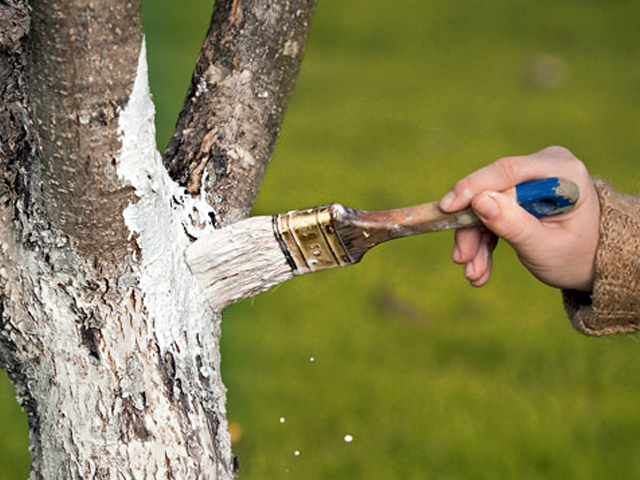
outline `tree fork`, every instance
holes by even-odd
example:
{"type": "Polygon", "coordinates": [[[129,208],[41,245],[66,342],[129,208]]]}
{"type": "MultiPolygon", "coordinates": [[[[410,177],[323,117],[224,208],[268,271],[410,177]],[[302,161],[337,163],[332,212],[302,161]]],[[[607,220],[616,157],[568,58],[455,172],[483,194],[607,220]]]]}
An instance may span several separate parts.
{"type": "Polygon", "coordinates": [[[138,3],[109,0],[20,1],[6,0],[0,4],[0,364],[7,369],[29,419],[33,478],[235,478],[236,470],[226,426],[225,391],[219,368],[220,313],[209,311],[182,259],[183,248],[203,231],[246,215],[256,195],[299,65],[313,7],[313,1],[217,1],[212,21],[173,140],[165,157],[165,165],[182,187],[170,179],[155,146],[152,105],[148,89],[138,3]]]}
{"type": "Polygon", "coordinates": [[[217,223],[221,225],[246,217],[254,201],[277,138],[284,111],[298,73],[316,0],[304,0],[268,2],[259,0],[217,0],[211,21],[174,134],[166,150],[164,160],[172,178],[185,187],[190,194],[199,194],[205,178],[205,190],[208,201],[214,207],[217,223]]]}

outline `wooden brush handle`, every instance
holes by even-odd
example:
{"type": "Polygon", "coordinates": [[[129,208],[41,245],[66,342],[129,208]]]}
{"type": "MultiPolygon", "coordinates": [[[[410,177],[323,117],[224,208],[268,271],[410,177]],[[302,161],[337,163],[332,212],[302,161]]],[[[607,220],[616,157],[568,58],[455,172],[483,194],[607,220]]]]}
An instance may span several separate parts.
{"type": "MultiPolygon", "coordinates": [[[[379,211],[370,211],[358,210],[341,207],[332,210],[333,222],[346,249],[354,262],[359,260],[371,247],[390,239],[443,230],[464,228],[480,225],[481,221],[470,208],[453,213],[445,213],[439,207],[437,201],[424,204],[391,210],[379,211]]],[[[579,199],[579,188],[574,182],[561,178],[553,177],[522,183],[502,193],[512,196],[526,211],[538,218],[558,215],[570,211],[579,199]]]]}

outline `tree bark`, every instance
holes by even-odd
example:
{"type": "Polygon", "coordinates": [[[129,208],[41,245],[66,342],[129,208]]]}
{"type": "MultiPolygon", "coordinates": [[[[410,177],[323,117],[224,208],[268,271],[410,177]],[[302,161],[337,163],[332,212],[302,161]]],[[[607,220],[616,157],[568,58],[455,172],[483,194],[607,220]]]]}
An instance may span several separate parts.
{"type": "Polygon", "coordinates": [[[210,229],[248,214],[277,136],[279,125],[299,66],[314,2],[307,0],[287,1],[218,0],[176,133],[163,160],[156,149],[153,110],[146,74],[146,59],[137,1],[47,0],[6,0],[0,4],[0,323],[0,366],[7,369],[28,417],[32,458],[32,478],[235,478],[237,465],[231,451],[225,412],[225,389],[220,376],[220,312],[211,312],[183,261],[183,252],[188,243],[210,229]]]}
{"type": "Polygon", "coordinates": [[[190,88],[173,137],[167,148],[164,161],[172,177],[192,195],[199,194],[204,183],[206,198],[215,210],[214,222],[218,225],[236,221],[247,216],[254,201],[267,164],[273,150],[287,102],[297,76],[316,0],[277,1],[251,0],[217,1],[211,24],[195,69],[190,88]]]}

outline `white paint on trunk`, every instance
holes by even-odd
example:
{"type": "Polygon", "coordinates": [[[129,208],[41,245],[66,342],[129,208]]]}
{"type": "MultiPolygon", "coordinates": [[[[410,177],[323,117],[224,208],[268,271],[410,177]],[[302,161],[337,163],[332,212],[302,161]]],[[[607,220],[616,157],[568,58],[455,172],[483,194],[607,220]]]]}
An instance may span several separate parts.
{"type": "MultiPolygon", "coordinates": [[[[225,411],[226,392],[220,376],[220,360],[217,342],[220,337],[220,314],[210,309],[184,259],[184,250],[190,243],[188,236],[197,237],[213,229],[208,215],[213,211],[204,199],[204,190],[197,199],[191,196],[169,177],[156,146],[153,105],[148,84],[145,46],[143,40],[134,86],[128,103],[121,113],[119,120],[122,146],[117,166],[117,173],[124,183],[133,187],[138,198],[123,211],[125,222],[140,250],[139,267],[134,273],[150,323],[149,327],[162,355],[169,351],[175,363],[176,377],[183,380],[174,387],[176,396],[184,395],[191,406],[184,411],[191,429],[199,432],[183,445],[166,446],[161,449],[177,468],[173,472],[176,478],[189,477],[190,463],[198,464],[199,470],[216,479],[233,478],[227,461],[232,458],[225,411]],[[211,426],[205,416],[214,413],[220,425],[211,426]],[[185,451],[190,460],[183,464],[185,451]]],[[[175,441],[178,437],[165,431],[184,431],[184,425],[176,424],[175,405],[158,396],[154,400],[153,425],[146,425],[151,435],[164,430],[167,441],[175,441]]],[[[132,391],[139,389],[135,382],[143,382],[148,372],[137,372],[140,368],[134,359],[126,364],[131,373],[132,391]]],[[[121,448],[129,448],[129,456],[144,458],[148,453],[146,444],[133,442],[121,448]]],[[[140,333],[132,332],[132,338],[137,338],[140,333]]]]}
{"type": "Polygon", "coordinates": [[[186,329],[198,326],[191,322],[201,323],[203,317],[214,319],[197,285],[184,260],[184,252],[190,241],[185,232],[196,238],[213,229],[208,217],[213,210],[204,199],[204,193],[195,199],[169,177],[156,146],[154,119],[155,112],[148,85],[145,46],[143,41],[134,87],[127,106],[121,113],[119,121],[122,146],[117,168],[118,174],[126,184],[133,186],[139,199],[124,210],[125,222],[141,251],[140,268],[140,286],[144,294],[144,303],[155,323],[155,331],[161,348],[167,348],[186,329]]]}
{"type": "MultiPolygon", "coordinates": [[[[88,225],[105,223],[93,217],[105,198],[86,193],[97,205],[84,219],[82,209],[70,213],[41,208],[40,202],[74,194],[38,170],[45,165],[73,168],[70,162],[51,162],[45,153],[29,175],[29,196],[36,201],[25,204],[22,190],[0,205],[0,277],[3,299],[0,363],[9,366],[21,402],[28,413],[33,460],[31,478],[170,479],[226,480],[236,478],[225,414],[225,389],[221,380],[218,346],[220,337],[220,315],[208,307],[185,264],[183,252],[190,239],[212,230],[208,217],[212,210],[203,200],[205,191],[195,200],[168,176],[155,145],[154,110],[149,93],[144,42],[140,51],[137,74],[127,106],[118,114],[121,147],[114,170],[105,163],[104,174],[135,190],[136,198],[122,213],[132,241],[115,255],[97,250],[103,242],[90,242],[91,248],[77,248],[84,237],[52,226],[47,215],[88,225]],[[52,184],[49,198],[41,192],[47,177],[52,184]]],[[[264,156],[271,151],[275,121],[281,117],[284,99],[277,91],[286,96],[300,58],[256,84],[252,71],[259,76],[274,60],[266,50],[241,72],[212,67],[196,90],[226,121],[207,134],[233,155],[231,167],[252,181],[230,185],[240,193],[235,203],[220,192],[205,192],[223,213],[225,223],[240,219],[246,214],[246,199],[253,198],[257,173],[261,175],[264,156]],[[237,132],[251,129],[256,132],[237,144],[237,132]],[[256,103],[257,92],[265,99],[256,103]]],[[[242,44],[262,46],[283,43],[277,33],[286,30],[285,39],[303,42],[311,9],[306,9],[303,26],[274,14],[267,22],[275,28],[262,32],[257,44],[251,37],[251,23],[233,30],[242,44]]],[[[270,4],[257,10],[257,25],[264,25],[263,16],[287,10],[270,4]]],[[[30,120],[46,129],[47,105],[42,105],[41,113],[30,120]]],[[[91,127],[90,111],[75,112],[80,125],[91,127]]],[[[130,65],[126,61],[120,79],[129,82],[130,65]]],[[[77,140],[91,143],[80,130],[77,140]]],[[[113,138],[110,123],[104,133],[113,138]]],[[[297,51],[292,42],[286,52],[297,51]]],[[[34,148],[35,136],[26,140],[34,148]]]]}

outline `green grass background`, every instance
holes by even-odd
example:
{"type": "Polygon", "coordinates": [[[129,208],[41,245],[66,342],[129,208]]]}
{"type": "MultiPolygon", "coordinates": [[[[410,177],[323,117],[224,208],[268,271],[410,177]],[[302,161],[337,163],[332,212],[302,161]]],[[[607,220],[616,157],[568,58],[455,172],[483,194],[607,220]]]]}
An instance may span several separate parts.
{"type": "MultiPolygon", "coordinates": [[[[369,253],[360,265],[298,278],[225,310],[223,325],[223,375],[227,386],[229,419],[242,434],[234,445],[242,479],[565,479],[640,478],[640,412],[639,344],[637,337],[586,338],[573,331],[563,312],[558,292],[537,283],[520,267],[508,246],[499,247],[491,284],[478,290],[467,286],[460,268],[450,262],[452,234],[441,233],[388,243],[369,253]]],[[[553,0],[437,1],[319,0],[301,73],[254,214],[268,214],[335,201],[362,208],[392,208],[437,199],[461,176],[501,156],[533,152],[553,143],[567,146],[583,159],[593,174],[611,179],[619,189],[633,194],[640,190],[637,160],[640,156],[640,4],[619,0],[553,0]]],[[[145,11],[152,91],[157,102],[158,141],[164,147],[172,131],[210,15],[210,1],[146,0],[145,11]]],[[[3,372],[0,387],[0,479],[27,478],[29,469],[25,421],[3,372]]]]}

